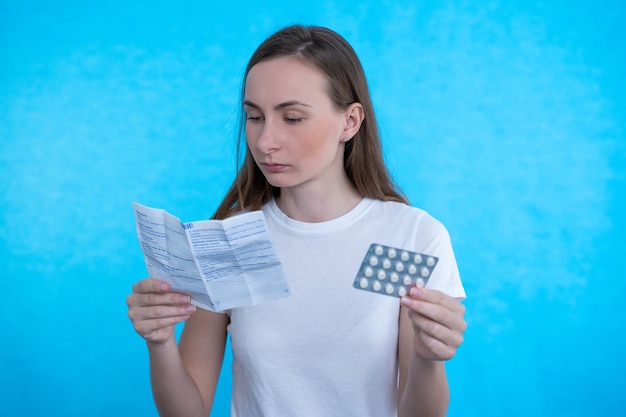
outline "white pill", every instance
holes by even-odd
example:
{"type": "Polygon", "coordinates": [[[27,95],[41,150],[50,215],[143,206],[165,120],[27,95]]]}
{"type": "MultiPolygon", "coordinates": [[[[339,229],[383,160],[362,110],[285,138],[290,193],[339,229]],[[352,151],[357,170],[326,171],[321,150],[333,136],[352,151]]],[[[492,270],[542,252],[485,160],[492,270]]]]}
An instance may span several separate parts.
{"type": "Polygon", "coordinates": [[[425,283],[423,279],[421,278],[417,278],[416,282],[415,283],[417,287],[424,287],[425,283]]]}
{"type": "Polygon", "coordinates": [[[402,272],[404,269],[404,264],[401,262],[397,262],[395,266],[395,270],[398,272],[402,272]]]}
{"type": "Polygon", "coordinates": [[[397,254],[395,249],[394,248],[390,248],[388,251],[388,254],[389,258],[395,258],[397,254]]]}
{"type": "Polygon", "coordinates": [[[408,252],[404,251],[402,253],[401,251],[400,259],[403,261],[408,261],[410,256],[408,252]]]}
{"type": "Polygon", "coordinates": [[[375,291],[380,291],[382,287],[381,283],[379,281],[375,281],[372,286],[372,289],[375,291]]]}
{"type": "Polygon", "coordinates": [[[409,275],[405,275],[403,278],[403,284],[407,286],[412,284],[412,279],[409,275]]]}
{"type": "Polygon", "coordinates": [[[379,256],[383,254],[384,250],[382,246],[378,245],[377,245],[374,250],[374,253],[379,256]]]}
{"type": "Polygon", "coordinates": [[[427,266],[432,267],[435,265],[435,261],[434,258],[430,257],[428,257],[426,263],[427,266]]]}
{"type": "Polygon", "coordinates": [[[359,282],[360,287],[364,289],[368,287],[369,283],[369,281],[365,278],[361,278],[359,282]]]}
{"type": "Polygon", "coordinates": [[[373,274],[373,269],[371,267],[367,266],[364,270],[364,275],[367,277],[371,277],[373,274]]]}
{"type": "Polygon", "coordinates": [[[382,267],[386,269],[389,269],[391,266],[391,261],[389,259],[385,258],[382,263],[382,267]]]}
{"type": "Polygon", "coordinates": [[[415,254],[414,259],[413,257],[413,261],[415,264],[419,264],[422,263],[422,256],[419,254],[415,254]]]}
{"type": "Polygon", "coordinates": [[[385,288],[385,292],[388,294],[390,294],[394,292],[394,286],[390,284],[387,284],[385,288]]]}
{"type": "Polygon", "coordinates": [[[413,275],[417,272],[417,268],[414,264],[410,264],[408,268],[408,273],[412,275],[413,275]]]}
{"type": "Polygon", "coordinates": [[[404,287],[400,287],[398,290],[398,295],[401,297],[406,295],[407,293],[406,289],[404,287]]]}
{"type": "Polygon", "coordinates": [[[379,270],[377,276],[378,279],[380,280],[384,280],[386,278],[386,274],[384,270],[379,270]]]}
{"type": "Polygon", "coordinates": [[[421,270],[421,276],[424,277],[428,277],[430,273],[429,269],[425,267],[424,266],[421,270]]]}
{"type": "Polygon", "coordinates": [[[378,265],[378,258],[375,256],[371,256],[369,260],[369,264],[372,266],[374,266],[378,265]]]}
{"type": "Polygon", "coordinates": [[[394,283],[395,283],[399,281],[399,276],[396,272],[392,272],[390,275],[390,281],[394,283]]]}

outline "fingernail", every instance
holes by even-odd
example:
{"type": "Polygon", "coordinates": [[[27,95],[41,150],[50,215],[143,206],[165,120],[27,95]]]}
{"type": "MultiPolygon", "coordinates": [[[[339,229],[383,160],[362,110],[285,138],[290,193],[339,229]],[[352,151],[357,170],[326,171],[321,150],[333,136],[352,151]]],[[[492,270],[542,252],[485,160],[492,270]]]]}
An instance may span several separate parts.
{"type": "Polygon", "coordinates": [[[421,292],[419,288],[417,287],[412,287],[410,291],[410,295],[414,297],[419,297],[421,294],[421,292]]]}
{"type": "Polygon", "coordinates": [[[180,298],[180,302],[183,303],[189,303],[191,301],[191,297],[189,296],[181,296],[180,298]]]}
{"type": "Polygon", "coordinates": [[[187,306],[187,311],[190,312],[194,312],[196,310],[196,306],[194,305],[189,305],[191,306],[187,306]]]}
{"type": "Polygon", "coordinates": [[[409,301],[408,297],[405,296],[400,299],[401,304],[407,306],[410,304],[410,299],[409,301]]]}

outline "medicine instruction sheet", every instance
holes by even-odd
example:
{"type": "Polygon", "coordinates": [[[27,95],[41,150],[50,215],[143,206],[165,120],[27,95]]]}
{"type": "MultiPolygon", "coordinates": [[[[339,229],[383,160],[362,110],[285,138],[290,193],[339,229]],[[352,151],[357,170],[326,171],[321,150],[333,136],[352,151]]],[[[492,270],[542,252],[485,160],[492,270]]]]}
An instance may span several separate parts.
{"type": "Polygon", "coordinates": [[[290,293],[282,266],[273,247],[262,211],[247,212],[222,220],[206,220],[183,223],[177,218],[164,210],[133,203],[135,214],[137,233],[150,277],[168,282],[172,290],[190,295],[194,304],[207,310],[218,311],[254,305],[264,301],[289,297],[290,293]]]}

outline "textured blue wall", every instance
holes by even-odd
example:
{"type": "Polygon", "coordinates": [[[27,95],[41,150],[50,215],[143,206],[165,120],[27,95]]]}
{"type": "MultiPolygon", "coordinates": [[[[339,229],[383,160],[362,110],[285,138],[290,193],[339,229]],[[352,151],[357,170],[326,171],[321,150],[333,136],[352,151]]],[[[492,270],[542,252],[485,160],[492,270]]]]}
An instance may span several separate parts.
{"type": "MultiPolygon", "coordinates": [[[[620,307],[626,285],[623,275],[626,236],[626,12],[622,1],[414,1],[315,2],[310,7],[290,2],[167,2],[0,1],[0,277],[2,281],[0,364],[1,415],[12,416],[156,416],[150,395],[146,350],[126,317],[125,299],[133,282],[146,275],[135,233],[131,201],[167,208],[185,221],[209,217],[234,174],[234,126],[242,69],[256,45],[275,29],[293,22],[327,25],[344,34],[361,56],[370,81],[392,171],[413,202],[442,220],[451,232],[468,295],[466,343],[448,367],[453,393],[450,416],[588,416],[620,414],[626,407],[623,393],[625,316],[620,307]]],[[[214,416],[228,415],[229,369],[226,365],[214,416]]]]}

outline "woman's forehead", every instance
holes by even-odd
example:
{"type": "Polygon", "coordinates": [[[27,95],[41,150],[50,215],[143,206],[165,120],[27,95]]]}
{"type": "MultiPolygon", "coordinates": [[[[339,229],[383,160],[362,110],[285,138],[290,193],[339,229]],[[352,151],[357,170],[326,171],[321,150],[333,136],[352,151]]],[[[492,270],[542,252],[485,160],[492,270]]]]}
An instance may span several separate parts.
{"type": "Polygon", "coordinates": [[[259,62],[250,69],[246,79],[244,100],[258,104],[268,104],[275,105],[279,103],[293,100],[305,102],[328,98],[327,80],[325,75],[319,70],[311,65],[305,63],[301,60],[291,57],[283,57],[259,62]],[[269,100],[271,103],[261,103],[269,100]]]}

